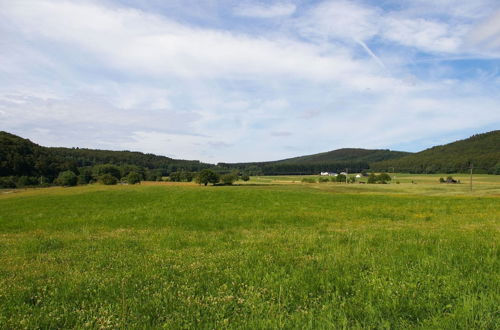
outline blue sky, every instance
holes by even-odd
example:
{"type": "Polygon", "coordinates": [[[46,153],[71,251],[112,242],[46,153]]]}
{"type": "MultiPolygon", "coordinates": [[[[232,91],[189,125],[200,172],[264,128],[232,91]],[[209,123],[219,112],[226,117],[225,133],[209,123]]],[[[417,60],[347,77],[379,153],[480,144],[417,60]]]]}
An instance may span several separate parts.
{"type": "Polygon", "coordinates": [[[500,128],[500,4],[499,0],[329,1],[306,1],[152,0],[148,1],[116,0],[0,0],[0,129],[26,137],[42,145],[143,151],[185,159],[198,159],[209,162],[261,161],[278,159],[348,147],[377,148],[414,151],[500,128]]]}

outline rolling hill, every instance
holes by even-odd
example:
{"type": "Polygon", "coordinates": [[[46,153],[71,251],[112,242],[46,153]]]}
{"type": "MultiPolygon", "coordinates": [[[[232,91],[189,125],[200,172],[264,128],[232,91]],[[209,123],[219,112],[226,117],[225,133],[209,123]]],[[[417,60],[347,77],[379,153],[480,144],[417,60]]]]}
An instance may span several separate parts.
{"type": "Polygon", "coordinates": [[[77,168],[106,164],[112,164],[120,166],[135,166],[150,170],[158,170],[164,172],[176,171],[180,169],[194,171],[213,166],[197,161],[172,159],[168,157],[129,151],[118,151],[72,148],[56,148],[44,147],[8,132],[0,131],[0,177],[15,176],[37,177],[44,176],[50,181],[58,175],[60,171],[72,170],[78,173],[77,168]]]}
{"type": "Polygon", "coordinates": [[[376,150],[353,148],[344,148],[327,152],[297,157],[275,161],[265,162],[243,163],[219,163],[218,166],[227,169],[235,169],[247,172],[251,174],[274,175],[316,174],[322,171],[337,172],[343,171],[358,172],[369,169],[371,163],[378,161],[390,159],[396,159],[411,154],[406,152],[394,151],[383,149],[374,149],[376,150]]]}
{"type": "Polygon", "coordinates": [[[385,160],[371,164],[370,169],[377,171],[385,171],[393,167],[395,172],[424,173],[445,173],[466,172],[473,165],[475,172],[482,173],[500,174],[500,129],[486,133],[474,135],[469,138],[444,145],[436,146],[417,153],[411,154],[397,159],[385,160]]]}
{"type": "Polygon", "coordinates": [[[371,149],[349,148],[343,148],[327,152],[303,156],[286,159],[277,161],[276,163],[293,163],[298,164],[334,162],[349,161],[366,162],[370,163],[380,161],[391,159],[396,159],[410,154],[409,152],[393,151],[385,149],[371,149]]]}

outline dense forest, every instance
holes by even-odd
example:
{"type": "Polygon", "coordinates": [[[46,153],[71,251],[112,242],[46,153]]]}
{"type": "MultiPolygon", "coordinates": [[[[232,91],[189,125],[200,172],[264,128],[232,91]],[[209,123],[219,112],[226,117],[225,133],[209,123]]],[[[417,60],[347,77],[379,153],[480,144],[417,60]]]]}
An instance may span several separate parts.
{"type": "Polygon", "coordinates": [[[375,171],[386,171],[393,168],[397,172],[422,173],[461,173],[469,171],[471,164],[476,173],[500,174],[500,130],[475,135],[469,138],[444,145],[433,147],[420,152],[395,159],[372,163],[369,167],[375,171]]]}
{"type": "Polygon", "coordinates": [[[86,183],[97,181],[99,177],[105,174],[109,174],[119,180],[133,172],[138,174],[140,179],[154,180],[178,171],[199,171],[203,169],[213,167],[213,165],[196,161],[178,160],[162,156],[137,152],[100,150],[73,148],[51,148],[39,146],[31,141],[9,133],[0,131],[0,187],[17,187],[52,184],[58,178],[61,173],[69,171],[76,175],[80,183],[86,183]]]}
{"type": "Polygon", "coordinates": [[[369,169],[372,162],[399,158],[410,154],[411,153],[386,150],[375,150],[352,148],[345,148],[332,151],[310,155],[269,162],[239,163],[219,163],[218,166],[225,169],[236,169],[254,175],[296,175],[317,174],[323,171],[334,172],[348,171],[354,173],[369,169]]]}
{"type": "Polygon", "coordinates": [[[301,164],[322,163],[350,161],[370,163],[380,161],[401,158],[412,153],[397,151],[393,151],[385,149],[372,149],[350,148],[343,148],[327,152],[280,160],[276,163],[290,163],[301,164]]]}
{"type": "Polygon", "coordinates": [[[97,181],[114,183],[118,181],[135,182],[142,180],[160,180],[167,176],[173,181],[191,181],[194,177],[194,172],[199,172],[204,169],[211,169],[219,174],[246,175],[294,175],[317,174],[324,171],[333,172],[390,171],[416,173],[446,173],[467,172],[472,164],[476,173],[500,174],[500,130],[475,135],[467,139],[431,148],[415,154],[389,150],[341,149],[323,153],[268,162],[240,163],[220,163],[216,165],[190,160],[180,160],[140,152],[100,150],[76,148],[52,148],[40,146],[27,139],[5,132],[0,131],[0,188],[4,188],[71,183],[85,184],[97,181]]]}
{"type": "Polygon", "coordinates": [[[323,171],[334,172],[338,172],[347,171],[353,173],[369,169],[369,162],[349,161],[336,161],[328,162],[299,163],[273,162],[249,163],[219,163],[217,167],[223,170],[235,170],[252,175],[301,175],[318,174],[323,171]]]}

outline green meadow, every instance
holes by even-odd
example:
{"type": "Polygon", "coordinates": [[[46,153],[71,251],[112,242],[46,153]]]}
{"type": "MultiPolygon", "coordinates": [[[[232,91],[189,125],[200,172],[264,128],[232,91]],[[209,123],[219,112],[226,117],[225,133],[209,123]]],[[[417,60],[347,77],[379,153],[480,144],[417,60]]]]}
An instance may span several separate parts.
{"type": "Polygon", "coordinates": [[[457,175],[463,184],[437,184],[438,175],[395,174],[400,184],[374,185],[325,183],[301,184],[301,177],[253,177],[248,183],[234,186],[199,186],[194,184],[117,186],[93,185],[69,188],[50,188],[0,191],[0,329],[88,328],[245,329],[418,328],[453,329],[499,329],[500,320],[500,176],[474,175],[473,190],[469,190],[467,175],[457,175]]]}

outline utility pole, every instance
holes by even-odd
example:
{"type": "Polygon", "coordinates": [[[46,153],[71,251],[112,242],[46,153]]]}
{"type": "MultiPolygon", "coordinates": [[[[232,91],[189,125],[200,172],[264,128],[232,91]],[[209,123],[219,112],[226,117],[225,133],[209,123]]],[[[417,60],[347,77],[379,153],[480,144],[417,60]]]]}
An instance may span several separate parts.
{"type": "Polygon", "coordinates": [[[472,193],[472,186],[473,170],[473,165],[471,162],[470,169],[470,190],[472,193]]]}

